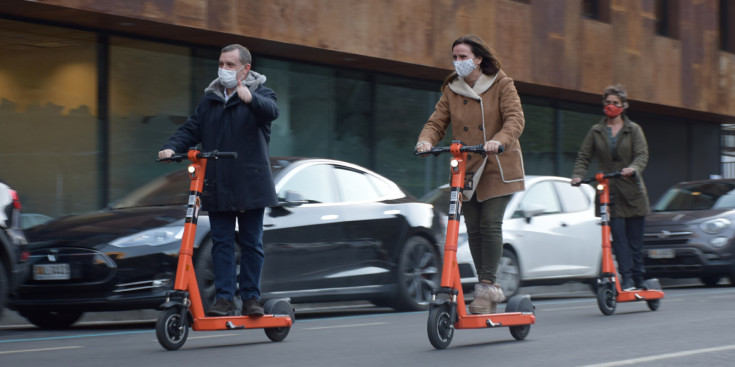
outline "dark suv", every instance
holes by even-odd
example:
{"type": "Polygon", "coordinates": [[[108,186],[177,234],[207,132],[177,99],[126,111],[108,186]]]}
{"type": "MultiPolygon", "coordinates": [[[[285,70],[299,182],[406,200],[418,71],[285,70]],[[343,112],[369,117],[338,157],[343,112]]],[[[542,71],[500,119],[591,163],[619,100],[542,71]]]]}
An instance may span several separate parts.
{"type": "Polygon", "coordinates": [[[728,277],[731,283],[735,286],[735,179],[719,179],[685,182],[679,183],[670,188],[655,205],[651,213],[646,218],[644,251],[647,276],[678,278],[697,277],[707,286],[715,285],[724,277],[728,277]]]}
{"type": "Polygon", "coordinates": [[[0,317],[1,317],[9,294],[15,291],[18,285],[25,277],[28,270],[28,265],[27,261],[29,256],[27,249],[27,241],[21,226],[21,204],[17,193],[0,180],[0,317]]]}

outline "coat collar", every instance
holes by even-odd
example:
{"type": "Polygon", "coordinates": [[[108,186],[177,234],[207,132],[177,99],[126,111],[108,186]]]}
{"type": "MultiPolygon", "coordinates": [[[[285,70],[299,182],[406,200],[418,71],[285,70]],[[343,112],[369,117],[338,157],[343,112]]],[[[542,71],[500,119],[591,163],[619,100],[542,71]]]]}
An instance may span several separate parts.
{"type": "Polygon", "coordinates": [[[470,87],[468,83],[463,78],[459,77],[449,83],[449,86],[452,91],[460,95],[477,100],[481,99],[480,95],[487,91],[494,83],[494,82],[500,73],[500,71],[494,75],[490,76],[482,73],[473,87],[470,87]]]}

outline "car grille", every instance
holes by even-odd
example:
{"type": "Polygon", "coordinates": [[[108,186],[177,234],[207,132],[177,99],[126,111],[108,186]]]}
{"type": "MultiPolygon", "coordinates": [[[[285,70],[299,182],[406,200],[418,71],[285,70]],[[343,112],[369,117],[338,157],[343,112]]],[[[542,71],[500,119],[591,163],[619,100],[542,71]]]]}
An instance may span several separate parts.
{"type": "Polygon", "coordinates": [[[31,278],[32,284],[97,284],[106,282],[113,276],[117,268],[115,262],[108,256],[100,252],[91,249],[81,248],[52,248],[33,251],[30,258],[33,274],[31,278]],[[64,266],[69,272],[63,272],[57,276],[41,276],[39,273],[51,266],[64,266]]]}
{"type": "Polygon", "coordinates": [[[677,231],[673,230],[671,231],[664,229],[655,231],[649,228],[644,235],[644,241],[646,245],[682,245],[688,243],[690,238],[693,236],[693,232],[689,231],[677,231]]]}

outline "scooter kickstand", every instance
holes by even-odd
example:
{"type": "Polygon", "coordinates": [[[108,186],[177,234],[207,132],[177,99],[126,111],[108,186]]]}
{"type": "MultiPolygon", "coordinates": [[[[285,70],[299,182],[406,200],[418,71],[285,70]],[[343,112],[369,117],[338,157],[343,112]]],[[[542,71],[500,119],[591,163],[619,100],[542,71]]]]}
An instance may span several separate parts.
{"type": "Polygon", "coordinates": [[[502,323],[494,323],[489,317],[486,321],[487,326],[490,327],[498,327],[502,326],[502,323]]]}
{"type": "Polygon", "coordinates": [[[233,330],[238,329],[245,329],[245,326],[237,326],[231,321],[227,321],[226,324],[227,329],[233,330]]]}

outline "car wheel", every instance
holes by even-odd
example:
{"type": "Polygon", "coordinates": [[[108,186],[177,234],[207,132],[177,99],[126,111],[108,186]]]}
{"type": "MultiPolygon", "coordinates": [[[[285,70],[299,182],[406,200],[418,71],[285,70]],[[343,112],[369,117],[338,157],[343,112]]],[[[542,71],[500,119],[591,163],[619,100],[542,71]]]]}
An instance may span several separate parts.
{"type": "Polygon", "coordinates": [[[708,287],[712,287],[716,286],[719,282],[722,276],[718,275],[708,275],[706,276],[700,277],[700,281],[706,286],[708,287]]]}
{"type": "Polygon", "coordinates": [[[520,276],[520,267],[515,253],[511,250],[507,249],[503,249],[501,260],[497,271],[496,282],[500,285],[504,295],[508,299],[517,294],[520,288],[521,283],[520,276]]]}
{"type": "Polygon", "coordinates": [[[77,321],[82,316],[83,312],[73,311],[60,312],[54,311],[36,310],[34,311],[21,311],[20,314],[32,323],[37,326],[44,329],[66,329],[77,321]]]}
{"type": "Polygon", "coordinates": [[[434,246],[427,240],[421,237],[410,237],[400,254],[397,270],[397,279],[398,293],[394,299],[392,305],[396,310],[403,311],[426,310],[431,299],[432,291],[439,286],[441,274],[441,261],[438,253],[434,246]]]}
{"type": "Polygon", "coordinates": [[[0,318],[2,318],[2,313],[5,307],[8,294],[9,286],[8,278],[3,265],[0,261],[0,318]]]}
{"type": "Polygon", "coordinates": [[[211,238],[207,238],[198,248],[197,255],[194,264],[198,287],[202,300],[202,305],[205,311],[213,304],[216,293],[214,282],[214,276],[212,254],[211,256],[212,243],[211,238]]]}

